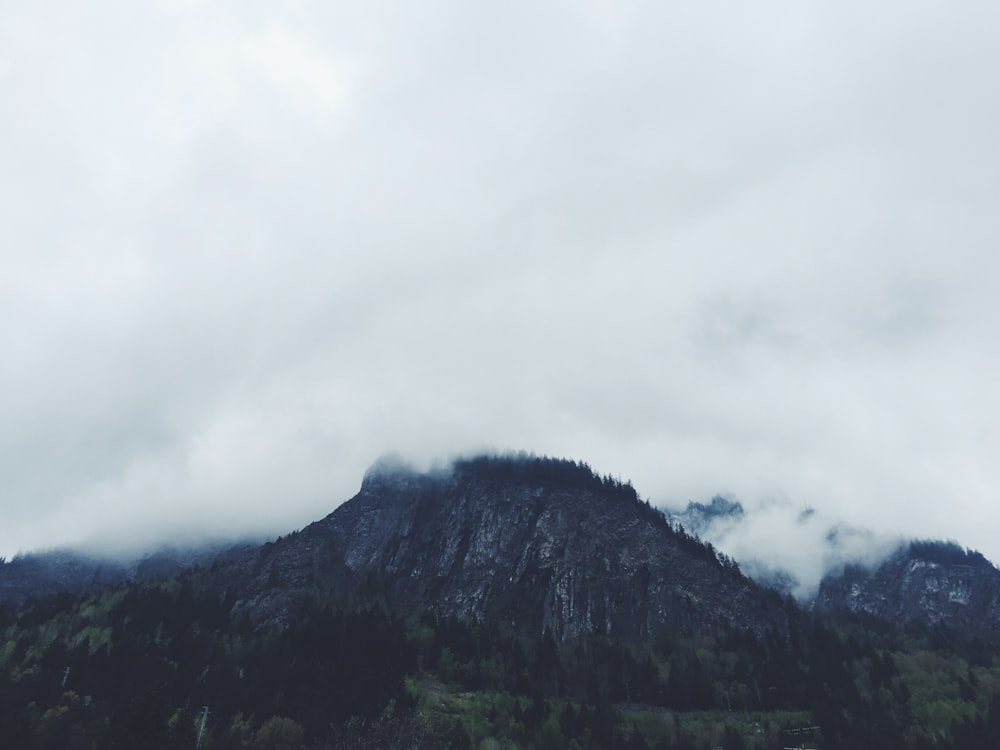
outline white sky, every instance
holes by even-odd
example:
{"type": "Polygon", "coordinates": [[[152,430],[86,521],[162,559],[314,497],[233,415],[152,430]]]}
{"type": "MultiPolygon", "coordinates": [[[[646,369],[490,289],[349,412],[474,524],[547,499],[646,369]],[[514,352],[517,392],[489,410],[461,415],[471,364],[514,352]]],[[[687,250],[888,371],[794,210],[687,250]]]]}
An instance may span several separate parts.
{"type": "Polygon", "coordinates": [[[575,458],[627,479],[656,504],[678,506],[725,492],[748,505],[790,501],[877,531],[953,538],[1000,561],[1000,395],[1000,85],[1000,4],[993,2],[531,2],[168,1],[6,3],[0,42],[0,554],[86,539],[113,547],[199,534],[282,533],[323,515],[357,491],[364,469],[390,450],[421,463],[482,448],[519,449],[575,458]]]}

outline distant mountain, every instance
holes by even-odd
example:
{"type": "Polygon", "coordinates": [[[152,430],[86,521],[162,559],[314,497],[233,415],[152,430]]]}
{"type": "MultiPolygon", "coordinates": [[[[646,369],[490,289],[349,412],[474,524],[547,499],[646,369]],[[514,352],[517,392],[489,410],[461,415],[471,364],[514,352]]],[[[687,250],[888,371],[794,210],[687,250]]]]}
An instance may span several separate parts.
{"type": "Polygon", "coordinates": [[[19,555],[8,561],[0,563],[0,601],[18,604],[31,597],[42,597],[60,593],[81,593],[122,582],[128,578],[128,567],[120,562],[96,558],[79,552],[66,549],[59,549],[46,552],[19,555]]]}
{"type": "Polygon", "coordinates": [[[703,537],[713,524],[721,520],[738,520],[745,516],[745,509],[739,501],[730,500],[721,496],[714,496],[710,503],[690,502],[684,511],[673,513],[669,515],[670,520],[680,524],[689,532],[703,539],[703,537]]]}
{"type": "Polygon", "coordinates": [[[848,566],[840,573],[826,577],[821,584],[814,606],[817,611],[847,611],[869,615],[906,625],[935,625],[940,623],[964,631],[1000,631],[1000,571],[980,553],[966,550],[951,542],[920,541],[906,544],[877,567],[848,566]]]}
{"type": "Polygon", "coordinates": [[[68,548],[22,554],[8,561],[0,561],[0,603],[19,604],[32,597],[38,598],[59,594],[75,594],[91,593],[128,581],[138,581],[172,576],[191,567],[228,559],[256,545],[248,542],[235,544],[212,543],[191,547],[165,546],[136,557],[120,559],[92,554],[68,548]]]}
{"type": "Polygon", "coordinates": [[[646,639],[665,627],[688,633],[724,624],[760,632],[770,628],[784,629],[780,598],[746,578],[730,560],[671,525],[660,512],[640,501],[631,485],[595,475],[588,466],[570,461],[524,457],[482,457],[456,462],[450,471],[421,474],[397,466],[369,471],[359,493],[324,519],[245,558],[225,579],[241,582],[241,604],[253,617],[282,620],[306,594],[342,601],[352,590],[381,591],[394,608],[423,608],[469,621],[492,621],[535,632],[549,629],[559,639],[594,633],[629,639],[646,639]]]}
{"type": "Polygon", "coordinates": [[[873,531],[845,523],[815,510],[785,502],[770,502],[748,510],[737,500],[715,497],[709,504],[691,502],[684,510],[669,513],[669,518],[737,560],[743,572],[759,583],[794,597],[808,607],[814,600],[822,580],[831,571],[842,571],[848,564],[872,568],[897,549],[902,542],[898,536],[873,531]]]}
{"type": "Polygon", "coordinates": [[[811,509],[797,510],[792,506],[772,506],[748,512],[740,502],[716,496],[710,503],[691,502],[683,511],[671,513],[669,518],[709,542],[733,554],[743,571],[757,582],[783,593],[793,593],[805,607],[824,613],[848,612],[880,618],[898,625],[930,627],[940,623],[969,632],[1000,631],[1000,571],[982,555],[946,541],[900,541],[830,519],[811,509]],[[815,581],[811,586],[803,585],[804,580],[815,581]]]}

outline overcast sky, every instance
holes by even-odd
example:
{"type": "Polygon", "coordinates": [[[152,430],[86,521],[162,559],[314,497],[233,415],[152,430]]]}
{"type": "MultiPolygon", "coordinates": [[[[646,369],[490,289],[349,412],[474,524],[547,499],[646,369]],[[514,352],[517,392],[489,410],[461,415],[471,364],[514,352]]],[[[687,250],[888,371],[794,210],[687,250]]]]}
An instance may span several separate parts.
{"type": "Polygon", "coordinates": [[[1000,166],[999,5],[995,2],[504,2],[161,1],[5,3],[0,44],[0,554],[81,541],[117,547],[197,534],[283,533],[324,515],[357,491],[366,466],[389,451],[421,463],[483,448],[524,450],[585,460],[599,471],[629,478],[652,503],[677,507],[722,492],[751,508],[776,502],[804,506],[875,531],[953,538],[1000,561],[1000,166]]]}

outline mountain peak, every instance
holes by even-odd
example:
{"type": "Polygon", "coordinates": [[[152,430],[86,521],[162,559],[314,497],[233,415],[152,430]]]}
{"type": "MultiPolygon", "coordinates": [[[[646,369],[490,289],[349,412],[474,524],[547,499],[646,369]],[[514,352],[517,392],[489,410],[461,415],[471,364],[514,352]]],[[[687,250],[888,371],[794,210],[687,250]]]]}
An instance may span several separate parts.
{"type": "Polygon", "coordinates": [[[935,564],[942,565],[982,567],[995,568],[994,564],[977,551],[965,548],[953,541],[925,540],[915,540],[910,542],[908,548],[902,548],[899,553],[909,557],[922,559],[935,564]]]}
{"type": "Polygon", "coordinates": [[[1000,571],[979,552],[968,550],[952,542],[921,540],[902,545],[877,567],[869,568],[858,565],[847,565],[841,574],[825,578],[816,599],[816,608],[823,610],[846,610],[915,625],[944,623],[963,631],[987,630],[1000,632],[1000,571]]]}
{"type": "Polygon", "coordinates": [[[514,628],[550,632],[563,639],[591,633],[643,640],[665,627],[682,631],[723,624],[762,631],[774,625],[774,597],[745,578],[731,561],[722,561],[712,548],[673,528],[661,513],[640,500],[630,483],[596,473],[588,465],[565,459],[517,454],[456,459],[449,470],[420,473],[397,461],[381,462],[367,473],[361,492],[321,521],[284,540],[260,556],[254,580],[267,586],[250,594],[255,608],[281,619],[296,591],[313,590],[337,579],[347,591],[362,586],[403,610],[419,607],[466,620],[503,622],[514,628]]]}

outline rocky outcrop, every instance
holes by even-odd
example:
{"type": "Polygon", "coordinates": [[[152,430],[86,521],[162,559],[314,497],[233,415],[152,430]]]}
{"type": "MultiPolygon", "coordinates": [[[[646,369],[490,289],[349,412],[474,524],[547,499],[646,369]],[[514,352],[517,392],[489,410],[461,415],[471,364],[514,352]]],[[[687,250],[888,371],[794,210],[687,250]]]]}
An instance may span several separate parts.
{"type": "Polygon", "coordinates": [[[934,625],[942,623],[960,630],[1000,630],[1000,571],[978,552],[968,551],[950,543],[934,542],[914,542],[902,547],[874,570],[851,565],[838,575],[828,577],[822,582],[814,605],[816,609],[830,611],[843,610],[870,615],[908,625],[934,625]]]}
{"type": "Polygon", "coordinates": [[[560,639],[595,633],[627,639],[646,639],[663,627],[689,632],[725,624],[761,632],[770,627],[784,628],[782,599],[744,577],[732,562],[722,561],[709,547],[671,526],[660,512],[639,501],[632,486],[596,476],[588,467],[571,462],[528,458],[481,458],[458,462],[449,471],[423,474],[399,468],[372,470],[358,494],[326,518],[267,547],[244,567],[245,607],[259,616],[281,619],[301,594],[343,599],[359,591],[377,592],[398,608],[428,607],[439,614],[477,621],[496,621],[539,632],[548,627],[560,639]]]}

